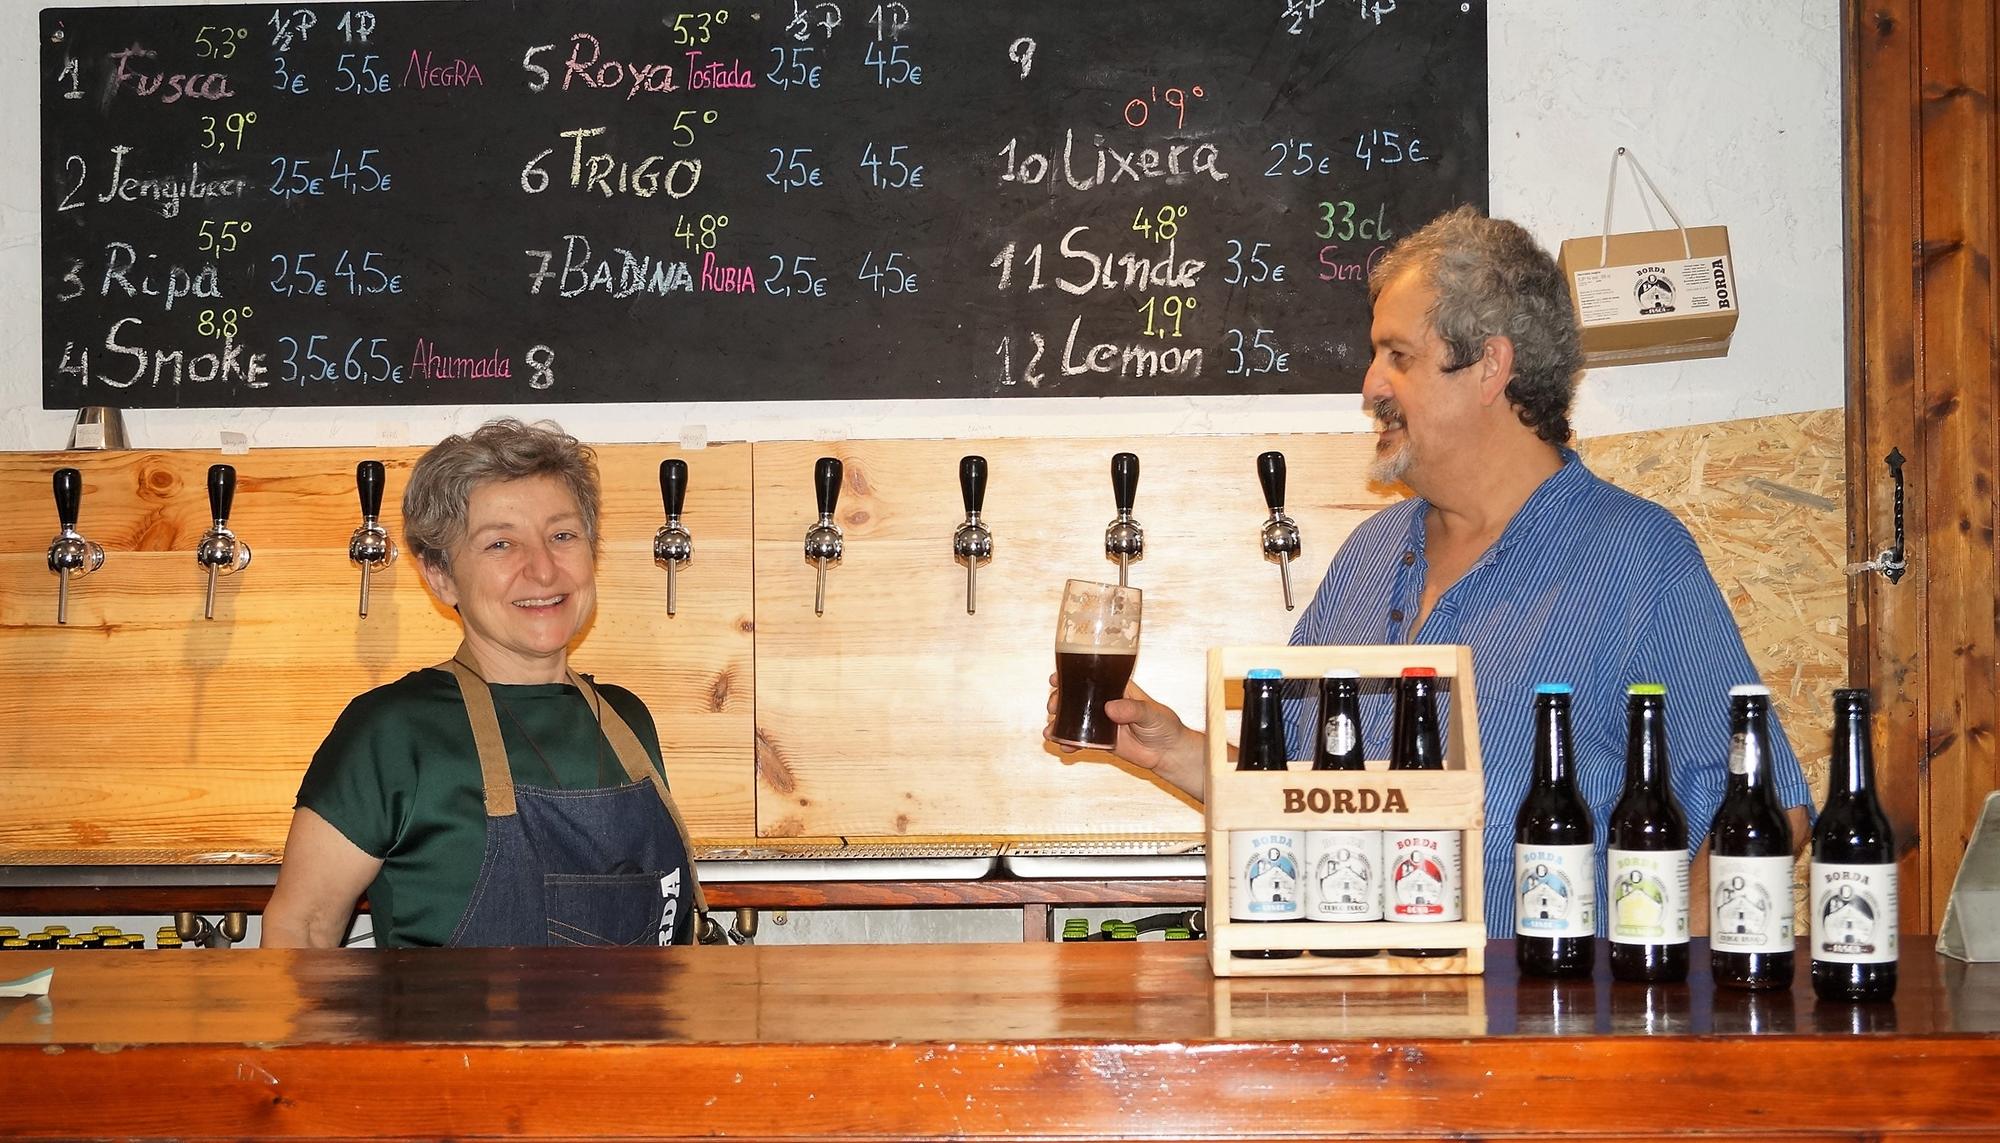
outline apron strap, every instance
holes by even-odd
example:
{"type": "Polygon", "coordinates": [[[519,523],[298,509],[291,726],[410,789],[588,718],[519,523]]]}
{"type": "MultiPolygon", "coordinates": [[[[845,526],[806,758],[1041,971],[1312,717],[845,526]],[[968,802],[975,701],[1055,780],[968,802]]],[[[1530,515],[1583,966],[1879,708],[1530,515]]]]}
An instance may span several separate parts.
{"type": "MultiPolygon", "coordinates": [[[[603,699],[590,680],[570,670],[569,680],[599,713],[602,730],[626,774],[631,781],[648,781],[659,797],[683,847],[692,874],[694,851],[689,833],[662,776],[628,724],[603,699]]],[[[704,917],[708,910],[699,879],[691,876],[694,909],[704,917]]]]}
{"type": "MultiPolygon", "coordinates": [[[[456,655],[438,666],[456,676],[464,700],[476,747],[482,775],[487,817],[508,817],[517,813],[516,795],[492,695],[486,681],[456,655]]],[[[466,648],[461,644],[459,655],[466,655],[466,648]]]]}

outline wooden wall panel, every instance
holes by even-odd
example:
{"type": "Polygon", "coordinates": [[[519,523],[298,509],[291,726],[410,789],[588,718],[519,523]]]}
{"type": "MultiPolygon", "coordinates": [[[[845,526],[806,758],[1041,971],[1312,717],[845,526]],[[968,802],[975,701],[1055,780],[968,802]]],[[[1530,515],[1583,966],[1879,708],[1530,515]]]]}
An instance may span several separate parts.
{"type": "Polygon", "coordinates": [[[1890,545],[1894,497],[1882,458],[1895,448],[1908,458],[1906,512],[1909,571],[1897,585],[1871,575],[1857,593],[1856,673],[1867,675],[1886,709],[1877,734],[1891,814],[1903,844],[1920,846],[1905,859],[1904,922],[1924,932],[1938,923],[1981,801],[2000,781],[2000,754],[1995,745],[2000,646],[2000,564],[1994,548],[1996,467],[2000,467],[2000,296],[1992,271],[2000,225],[2000,4],[1990,0],[1888,0],[1848,6],[1848,175],[1852,278],[1851,454],[1856,480],[1853,553],[1858,563],[1890,545]]]}
{"type": "MultiPolygon", "coordinates": [[[[599,616],[574,654],[578,666],[640,692],[659,719],[675,786],[700,840],[716,844],[838,837],[907,844],[946,835],[1115,840],[1141,834],[1199,838],[1195,809],[1094,753],[1062,757],[1042,744],[1056,594],[1065,576],[1115,577],[1101,540],[1112,511],[1108,460],[1121,441],[792,442],[693,451],[688,516],[698,555],[683,580],[680,617],[664,616],[664,576],[650,560],[660,446],[600,447],[607,491],[599,616]],[[846,561],[830,573],[827,615],[815,618],[802,534],[814,518],[811,465],[823,453],[845,458],[846,561]],[[964,613],[964,574],[948,547],[961,514],[955,465],[975,447],[993,462],[986,511],[999,551],[980,576],[980,612],[964,613]]],[[[269,450],[232,458],[242,476],[233,525],[258,553],[250,570],[223,585],[217,621],[204,622],[193,544],[208,522],[202,481],[212,453],[0,454],[0,837],[0,864],[182,862],[208,854],[277,854],[300,770],[351,695],[451,653],[457,630],[404,560],[377,582],[371,617],[355,617],[356,576],[343,547],[357,521],[351,465],[369,454],[387,461],[392,505],[419,450],[269,450]],[[64,463],[86,471],[82,532],[112,550],[104,571],[77,585],[70,627],[58,628],[43,550],[56,529],[48,474],[64,463]]],[[[1255,539],[1265,513],[1253,457],[1275,446],[1290,459],[1290,509],[1305,533],[1294,589],[1303,608],[1341,538],[1387,498],[1363,482],[1372,436],[1153,438],[1133,445],[1143,459],[1136,515],[1147,531],[1147,557],[1133,569],[1149,605],[1138,680],[1194,721],[1201,717],[1204,652],[1211,643],[1284,642],[1294,621],[1255,539]]],[[[1840,491],[1828,413],[1591,440],[1582,449],[1600,474],[1665,501],[1693,524],[1804,753],[1824,719],[1824,658],[1838,655],[1838,546],[1827,531],[1840,491]]]]}
{"type": "Polygon", "coordinates": [[[1894,491],[1884,459],[1895,449],[1907,459],[1906,518],[1912,525],[1909,569],[1898,583],[1872,573],[1857,577],[1850,599],[1852,675],[1872,690],[1877,701],[1876,748],[1884,805],[1904,857],[1900,863],[1902,924],[1911,931],[1932,931],[1923,805],[1928,755],[1924,742],[1930,715],[1924,668],[1925,600],[1931,587],[1921,522],[1928,512],[1924,438],[1917,432],[1919,335],[1912,253],[1916,249],[1917,89],[1913,0],[1890,0],[1873,4],[1850,3],[1846,60],[1848,259],[1850,280],[1848,370],[1850,504],[1849,563],[1864,564],[1890,545],[1894,532],[1894,491]]]}
{"type": "MultiPolygon", "coordinates": [[[[389,469],[384,525],[399,534],[398,500],[417,449],[359,451],[272,450],[231,457],[191,452],[0,453],[0,787],[0,862],[176,862],[228,854],[275,856],[281,847],[299,774],[335,716],[353,694],[450,655],[459,637],[455,620],[431,598],[407,557],[375,580],[368,619],[357,617],[358,573],[346,558],[346,540],[359,521],[352,466],[357,459],[381,458],[389,469]],[[109,550],[105,568],[74,586],[69,626],[55,625],[56,582],[45,567],[45,547],[57,529],[49,476],[65,464],[86,475],[80,531],[109,550]],[[222,581],[214,622],[202,620],[202,575],[191,554],[208,521],[205,470],[218,460],[235,464],[240,477],[231,526],[254,550],[251,567],[222,581]]],[[[600,449],[605,488],[599,612],[573,655],[578,667],[630,688],[648,701],[674,759],[671,778],[695,829],[741,835],[751,830],[750,797],[742,782],[753,687],[748,581],[749,449],[743,445],[692,453],[687,518],[698,554],[683,580],[679,618],[664,616],[664,574],[651,563],[650,536],[662,518],[656,471],[666,448],[634,446],[600,449]]]]}
{"type": "Polygon", "coordinates": [[[1057,600],[1066,577],[1116,581],[1116,566],[1103,555],[1103,529],[1115,514],[1109,475],[1110,456],[1128,447],[1142,459],[1134,516],[1145,529],[1146,553],[1130,576],[1146,597],[1136,682],[1200,725],[1206,647],[1219,643],[1284,643],[1297,614],[1284,610],[1277,569],[1263,560],[1257,534],[1266,513],[1254,466],[1259,452],[1277,447],[1289,458],[1288,510],[1301,526],[1305,553],[1294,569],[1297,605],[1303,609],[1341,538],[1385,499],[1364,487],[1371,435],[1155,438],[1139,441],[1081,440],[897,441],[761,444],[757,447],[758,811],[760,833],[773,837],[851,835],[889,838],[943,835],[1200,833],[1199,812],[1162,788],[1135,779],[1101,752],[1062,756],[1043,742],[1057,600]],[[978,614],[964,611],[964,570],[951,559],[950,535],[963,515],[956,474],[959,458],[975,450],[992,466],[984,518],[995,533],[995,559],[980,572],[978,614]],[[845,530],[845,560],[830,573],[825,616],[813,615],[814,571],[803,557],[803,535],[814,519],[813,464],[823,454],[842,458],[847,475],[837,514],[845,530]]]}
{"type": "Polygon", "coordinates": [[[1993,313],[1994,200],[2000,169],[1995,153],[1994,5],[1928,5],[1919,24],[1922,154],[1920,278],[1925,399],[1921,429],[1927,439],[1922,476],[1927,485],[1954,487],[1947,511],[1933,511],[1926,524],[1933,582],[1984,588],[1932,593],[1927,659],[1931,669],[1929,811],[1932,859],[1924,885],[1932,912],[1940,916],[1980,805],[1995,785],[1997,619],[1994,550],[1996,364],[1993,313]]]}

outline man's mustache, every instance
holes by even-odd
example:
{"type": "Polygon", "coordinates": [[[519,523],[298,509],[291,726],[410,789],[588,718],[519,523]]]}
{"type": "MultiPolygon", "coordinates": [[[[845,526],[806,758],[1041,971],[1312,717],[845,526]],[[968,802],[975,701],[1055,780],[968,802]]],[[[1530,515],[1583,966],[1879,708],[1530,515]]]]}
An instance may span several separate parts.
{"type": "Polygon", "coordinates": [[[1372,414],[1379,430],[1398,429],[1405,427],[1404,413],[1394,399],[1385,397],[1377,399],[1373,405],[1372,414]]]}

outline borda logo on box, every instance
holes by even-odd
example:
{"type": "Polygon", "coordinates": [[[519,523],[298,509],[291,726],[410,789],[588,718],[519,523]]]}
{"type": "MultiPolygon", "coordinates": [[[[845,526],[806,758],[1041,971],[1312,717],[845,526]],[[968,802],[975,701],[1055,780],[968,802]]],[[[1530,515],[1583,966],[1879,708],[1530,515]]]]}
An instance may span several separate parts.
{"type": "Polygon", "coordinates": [[[1732,307],[1725,259],[1718,258],[1711,261],[1711,269],[1717,301],[1717,308],[1725,311],[1732,307]]]}
{"type": "Polygon", "coordinates": [[[1372,789],[1310,789],[1284,788],[1282,813],[1408,813],[1408,808],[1403,792],[1395,787],[1380,791],[1372,789]]]}
{"type": "Polygon", "coordinates": [[[1675,290],[1665,266],[1647,266],[1637,268],[1634,295],[1640,314],[1650,316],[1676,312],[1675,290]]]}

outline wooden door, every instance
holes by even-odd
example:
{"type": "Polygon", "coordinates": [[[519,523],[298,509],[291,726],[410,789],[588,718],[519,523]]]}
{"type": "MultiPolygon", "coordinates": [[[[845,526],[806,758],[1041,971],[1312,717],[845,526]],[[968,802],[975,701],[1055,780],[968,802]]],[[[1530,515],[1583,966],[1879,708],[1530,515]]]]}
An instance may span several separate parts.
{"type": "Polygon", "coordinates": [[[1995,746],[1997,593],[2000,577],[1995,551],[1996,393],[2000,393],[2000,304],[1993,263],[2000,224],[2000,120],[1994,102],[2000,91],[2000,0],[1850,0],[1846,10],[1846,135],[1849,272],[1849,393],[1850,553],[1859,563],[1893,544],[1895,489],[1885,457],[1904,457],[1907,570],[1896,583],[1873,571],[1857,576],[1850,598],[1852,677],[1873,688],[1877,700],[1876,747],[1886,804],[1902,848],[1902,921],[1908,931],[1935,932],[1980,804],[2000,782],[1995,746]]]}

